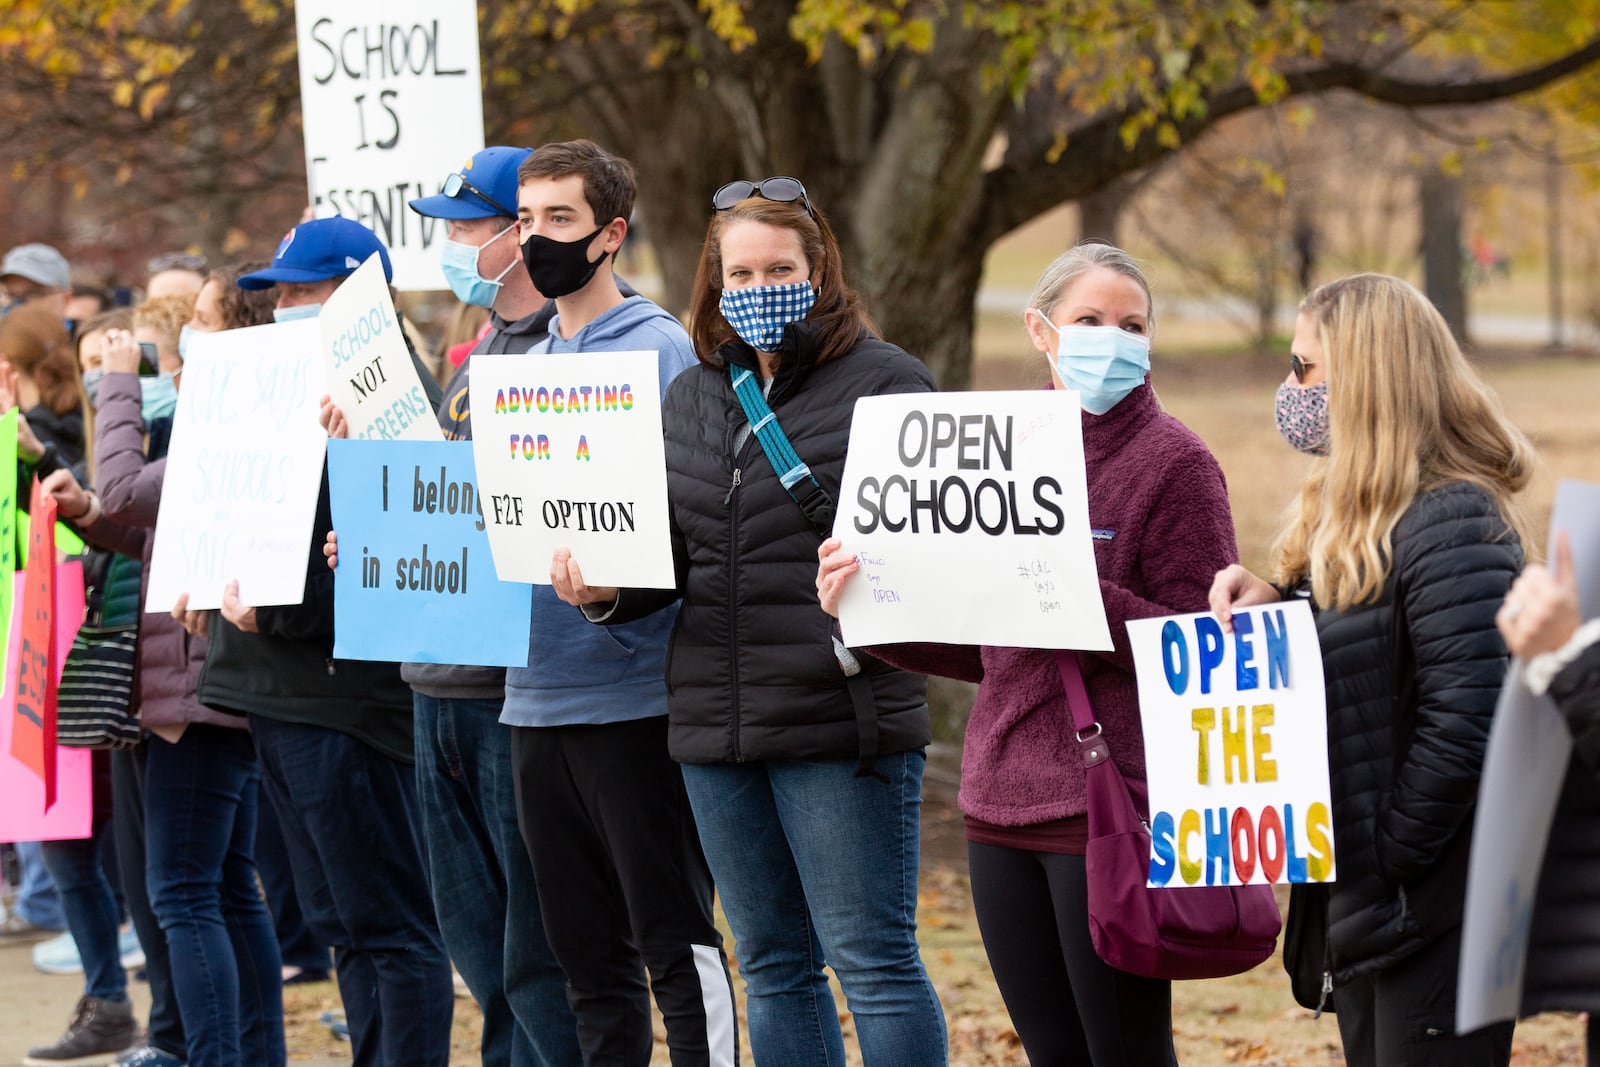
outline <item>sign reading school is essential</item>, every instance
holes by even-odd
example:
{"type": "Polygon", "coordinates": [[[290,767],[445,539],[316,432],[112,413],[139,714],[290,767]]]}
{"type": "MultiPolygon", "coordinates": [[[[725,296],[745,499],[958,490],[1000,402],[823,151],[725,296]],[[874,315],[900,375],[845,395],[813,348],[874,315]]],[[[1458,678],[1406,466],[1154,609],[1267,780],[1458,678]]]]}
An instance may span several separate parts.
{"type": "Polygon", "coordinates": [[[327,436],[319,424],[320,399],[327,391],[319,323],[312,319],[197,335],[192,339],[174,420],[152,553],[145,611],[169,612],[181,595],[188,593],[190,609],[220,608],[227,584],[238,580],[240,601],[247,606],[299,604],[302,600],[327,436]]]}
{"type": "Polygon", "coordinates": [[[656,351],[474,356],[469,388],[475,460],[496,570],[501,580],[548,585],[552,554],[557,547],[570,547],[589,585],[671,589],[675,583],[668,517],[657,355],[656,351]]]}
{"type": "Polygon", "coordinates": [[[339,535],[340,563],[335,576],[335,653],[336,658],[525,667],[528,658],[532,585],[498,581],[490,554],[483,499],[478,490],[470,442],[385,442],[329,440],[328,468],[334,527],[339,535]]]}
{"type": "Polygon", "coordinates": [[[406,343],[377,253],[341,283],[323,304],[317,319],[321,326],[330,396],[349,424],[349,437],[359,440],[440,440],[442,435],[406,343]]]}
{"type": "Polygon", "coordinates": [[[1127,625],[1137,675],[1147,770],[1152,851],[1148,884],[1152,887],[1334,881],[1335,869],[1327,747],[1324,678],[1315,624],[1306,601],[1296,600],[1234,612],[1232,634],[1228,635],[1211,613],[1129,621],[1127,625]]]}
{"type": "Polygon", "coordinates": [[[860,562],[860,572],[845,587],[839,611],[843,637],[853,647],[910,640],[1102,651],[1113,647],[1100,594],[1089,523],[1079,401],[1075,391],[887,395],[857,400],[833,532],[860,562]]]}
{"type": "Polygon", "coordinates": [[[311,203],[318,217],[340,215],[360,221],[375,231],[391,253],[395,285],[402,290],[439,289],[438,252],[445,238],[445,223],[417,215],[406,206],[410,199],[439,193],[445,175],[484,147],[477,17],[475,0],[300,0],[295,4],[307,173],[311,203]]]}

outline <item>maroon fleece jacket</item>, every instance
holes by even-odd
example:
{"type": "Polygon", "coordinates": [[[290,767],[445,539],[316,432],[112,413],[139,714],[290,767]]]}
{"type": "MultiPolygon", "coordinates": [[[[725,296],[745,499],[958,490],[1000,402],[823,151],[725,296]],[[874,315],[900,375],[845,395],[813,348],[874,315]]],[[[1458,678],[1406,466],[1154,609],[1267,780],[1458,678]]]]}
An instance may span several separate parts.
{"type": "MultiPolygon", "coordinates": [[[[1177,420],[1161,410],[1148,381],[1103,416],[1083,415],[1089,515],[1102,596],[1115,647],[1111,652],[1078,654],[1092,704],[1119,767],[1128,778],[1144,780],[1145,764],[1135,679],[1125,621],[1204,610],[1215,573],[1239,558],[1223,472],[1203,442],[1177,420]]],[[[980,685],[966,733],[959,804],[968,815],[996,825],[1026,826],[1086,812],[1084,770],[1054,651],[1005,647],[900,644],[873,647],[870,653],[900,668],[958,678],[980,685]]]]}

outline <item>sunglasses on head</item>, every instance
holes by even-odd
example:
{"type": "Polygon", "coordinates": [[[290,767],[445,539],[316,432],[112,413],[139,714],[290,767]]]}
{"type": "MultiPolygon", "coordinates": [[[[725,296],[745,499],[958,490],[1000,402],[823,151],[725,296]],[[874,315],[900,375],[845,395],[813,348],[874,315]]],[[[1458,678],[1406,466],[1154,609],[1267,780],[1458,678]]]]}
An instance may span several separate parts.
{"type": "Polygon", "coordinates": [[[1290,355],[1291,370],[1296,382],[1303,384],[1307,371],[1318,364],[1305,362],[1301,357],[1295,354],[1290,355]]]}
{"type": "Polygon", "coordinates": [[[713,198],[714,209],[718,211],[728,210],[740,202],[753,196],[758,196],[773,202],[786,203],[800,202],[808,214],[815,217],[804,187],[798,179],[786,176],[775,176],[756,182],[740,180],[727,183],[715,192],[713,198]]]}
{"type": "Polygon", "coordinates": [[[445,180],[441,189],[442,195],[456,199],[463,190],[479,198],[507,217],[516,218],[517,211],[510,209],[473,184],[458,172],[453,172],[445,180]]]}
{"type": "Polygon", "coordinates": [[[204,256],[186,253],[173,253],[156,256],[147,262],[147,273],[154,274],[169,270],[182,270],[200,273],[205,271],[207,262],[204,256]]]}

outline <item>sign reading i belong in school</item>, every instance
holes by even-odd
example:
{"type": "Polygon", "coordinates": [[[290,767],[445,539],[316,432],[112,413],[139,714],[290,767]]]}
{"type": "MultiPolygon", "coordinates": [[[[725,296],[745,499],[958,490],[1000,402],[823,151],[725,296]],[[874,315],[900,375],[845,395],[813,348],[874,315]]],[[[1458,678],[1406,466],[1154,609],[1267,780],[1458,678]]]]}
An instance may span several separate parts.
{"type": "Polygon", "coordinates": [[[1105,650],[1113,647],[1101,599],[1089,524],[1079,401],[1075,391],[922,394],[863,397],[856,402],[833,532],[860,562],[860,573],[845,586],[839,612],[843,637],[853,647],[910,640],[1063,649],[1105,650]]]}
{"type": "Polygon", "coordinates": [[[1128,621],[1127,626],[1137,675],[1147,770],[1152,851],[1148,884],[1152,887],[1334,881],[1335,871],[1327,749],[1325,692],[1320,648],[1308,603],[1296,600],[1234,612],[1232,634],[1225,634],[1212,613],[1128,621]]]}
{"type": "Polygon", "coordinates": [[[329,440],[328,467],[334,526],[339,535],[340,563],[335,575],[335,657],[353,659],[504,666],[526,666],[531,614],[531,585],[498,581],[489,550],[482,497],[477,489],[471,444],[464,441],[394,442],[329,440]]]}
{"type": "Polygon", "coordinates": [[[658,352],[636,352],[474,355],[469,385],[476,466],[496,572],[502,580],[548,585],[551,559],[557,547],[570,548],[590,585],[670,589],[676,582],[671,549],[660,404],[658,352]]]}

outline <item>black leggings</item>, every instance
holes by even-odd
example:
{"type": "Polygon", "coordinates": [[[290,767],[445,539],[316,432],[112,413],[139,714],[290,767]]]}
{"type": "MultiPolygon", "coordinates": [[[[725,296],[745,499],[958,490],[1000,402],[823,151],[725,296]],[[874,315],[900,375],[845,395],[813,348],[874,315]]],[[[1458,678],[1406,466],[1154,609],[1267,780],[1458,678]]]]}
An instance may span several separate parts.
{"type": "Polygon", "coordinates": [[[1177,1067],[1171,1038],[1171,982],[1136,977],[1111,968],[1096,955],[1089,934],[1084,857],[1035,852],[968,842],[971,885],[977,918],[991,968],[1032,1067],[1177,1067]]]}

